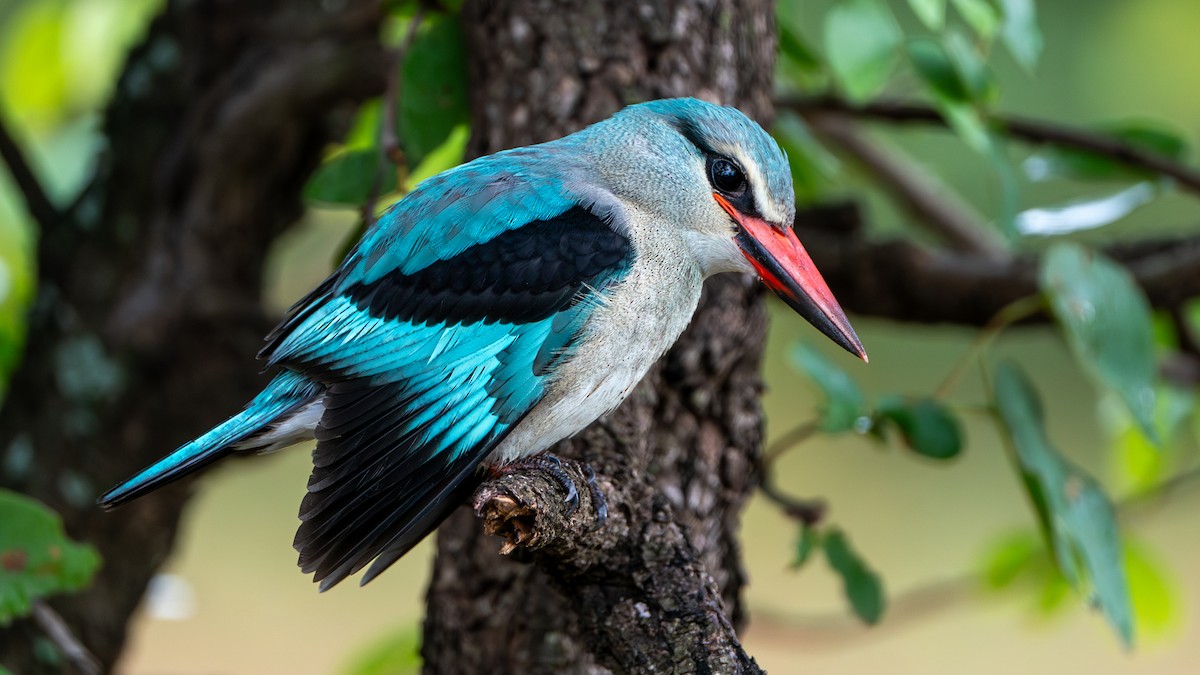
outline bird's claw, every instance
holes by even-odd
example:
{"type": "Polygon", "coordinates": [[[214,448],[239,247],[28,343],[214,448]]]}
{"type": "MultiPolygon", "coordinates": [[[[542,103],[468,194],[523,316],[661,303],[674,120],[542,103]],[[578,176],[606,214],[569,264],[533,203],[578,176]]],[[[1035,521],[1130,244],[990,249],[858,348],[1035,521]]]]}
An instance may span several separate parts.
{"type": "Polygon", "coordinates": [[[586,477],[589,490],[593,506],[596,512],[596,523],[594,529],[599,529],[606,523],[608,515],[608,510],[607,501],[605,496],[599,485],[594,471],[590,465],[586,463],[580,462],[580,466],[586,477]]]}
{"type": "MultiPolygon", "coordinates": [[[[534,468],[543,470],[562,486],[566,494],[563,501],[567,506],[567,515],[572,515],[579,509],[580,499],[576,482],[565,468],[562,459],[551,453],[543,453],[518,461],[509,467],[534,468]]],[[[607,501],[597,481],[594,470],[585,462],[569,460],[576,464],[585,476],[592,504],[596,514],[596,528],[603,526],[608,516],[607,501]]]]}

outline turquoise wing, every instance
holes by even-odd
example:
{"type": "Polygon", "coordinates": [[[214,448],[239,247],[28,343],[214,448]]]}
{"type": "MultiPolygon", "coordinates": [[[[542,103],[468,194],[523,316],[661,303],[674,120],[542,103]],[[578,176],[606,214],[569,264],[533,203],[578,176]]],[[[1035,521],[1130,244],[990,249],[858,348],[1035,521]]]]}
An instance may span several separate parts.
{"type": "Polygon", "coordinates": [[[295,543],[302,568],[327,588],[375,560],[362,582],[366,583],[419,542],[475,488],[479,463],[544,395],[546,381],[559,360],[568,356],[599,295],[623,277],[632,262],[632,246],[619,227],[551,188],[511,172],[497,191],[494,174],[474,171],[455,178],[452,171],[450,185],[435,185],[400,202],[368,235],[337,272],[296,307],[270,337],[261,355],[271,364],[296,371],[326,387],[325,412],[317,430],[318,445],[295,543]],[[462,183],[483,183],[479,190],[462,183]]]}

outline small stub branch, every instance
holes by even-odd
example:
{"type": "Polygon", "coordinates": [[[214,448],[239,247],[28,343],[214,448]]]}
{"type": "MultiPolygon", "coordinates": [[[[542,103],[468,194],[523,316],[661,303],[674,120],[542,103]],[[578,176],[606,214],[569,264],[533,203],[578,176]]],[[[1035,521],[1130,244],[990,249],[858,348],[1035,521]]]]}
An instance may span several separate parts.
{"type": "MultiPolygon", "coordinates": [[[[555,588],[577,610],[591,651],[599,663],[614,672],[709,673],[762,673],[743,649],[724,610],[719,590],[688,540],[667,499],[644,477],[626,470],[596,477],[608,503],[608,520],[599,527],[592,498],[587,489],[579,489],[579,508],[571,508],[561,482],[547,470],[531,468],[499,476],[484,483],[476,492],[473,505],[487,533],[502,538],[500,553],[539,566],[555,588]]],[[[562,465],[579,486],[587,485],[585,472],[572,461],[562,465]]]]}

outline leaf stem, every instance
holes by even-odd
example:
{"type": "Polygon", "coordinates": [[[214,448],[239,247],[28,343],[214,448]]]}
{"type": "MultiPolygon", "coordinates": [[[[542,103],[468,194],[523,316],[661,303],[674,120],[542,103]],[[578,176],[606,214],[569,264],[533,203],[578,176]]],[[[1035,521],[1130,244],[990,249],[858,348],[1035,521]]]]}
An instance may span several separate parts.
{"type": "Polygon", "coordinates": [[[958,359],[950,372],[933,393],[932,398],[943,401],[961,381],[970,365],[993,340],[1007,327],[1045,309],[1044,299],[1039,295],[1031,295],[1017,300],[1000,309],[977,334],[965,353],[958,359]]]}
{"type": "Polygon", "coordinates": [[[822,498],[799,498],[788,494],[778,488],[770,476],[765,476],[759,486],[764,496],[780,507],[788,517],[798,520],[811,527],[817,525],[823,521],[828,511],[828,503],[822,498]]]}
{"type": "Polygon", "coordinates": [[[1007,259],[1009,254],[1003,241],[970,206],[936,183],[928,173],[923,171],[908,157],[877,142],[871,142],[859,133],[851,119],[829,115],[814,115],[810,120],[813,129],[821,136],[857,160],[882,188],[914,216],[917,222],[946,242],[953,249],[997,259],[1007,259]]]}
{"type": "Polygon", "coordinates": [[[786,432],[767,447],[762,456],[760,462],[764,472],[769,469],[780,456],[813,436],[818,430],[818,421],[810,420],[786,432]]]}

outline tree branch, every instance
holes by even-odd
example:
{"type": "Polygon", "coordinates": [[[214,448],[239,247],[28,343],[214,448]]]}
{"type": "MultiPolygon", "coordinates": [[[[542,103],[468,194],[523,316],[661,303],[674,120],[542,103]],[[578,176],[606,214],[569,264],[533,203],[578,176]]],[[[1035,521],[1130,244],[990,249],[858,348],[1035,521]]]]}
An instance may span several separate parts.
{"type": "MultiPolygon", "coordinates": [[[[997,130],[1007,135],[1036,145],[1048,144],[1071,148],[1106,156],[1126,165],[1145,169],[1172,178],[1192,192],[1200,194],[1200,170],[1190,167],[1164,155],[1124,141],[1116,137],[1045,121],[1013,116],[993,115],[988,118],[997,130]]],[[[836,97],[806,97],[788,96],[776,100],[776,108],[791,110],[803,116],[833,114],[861,119],[870,119],[893,123],[923,123],[947,126],[946,122],[940,112],[929,106],[904,102],[888,101],[854,104],[836,97]]]]}
{"type": "Polygon", "coordinates": [[[0,114],[0,158],[8,168],[10,175],[24,198],[28,212],[43,230],[50,229],[56,225],[61,215],[49,198],[2,116],[0,114]]]}
{"type": "MultiPolygon", "coordinates": [[[[548,471],[528,469],[487,481],[475,494],[474,509],[483,520],[485,532],[503,537],[502,554],[526,557],[547,572],[551,584],[571,602],[598,610],[583,613],[585,635],[592,653],[615,672],[665,672],[762,673],[740,645],[733,625],[724,610],[720,592],[679,524],[667,499],[646,478],[620,470],[618,478],[597,477],[608,502],[610,517],[599,529],[589,491],[580,489],[580,507],[573,511],[564,503],[564,489],[548,471]]],[[[587,480],[578,463],[563,466],[579,486],[587,480]]]]}
{"type": "Polygon", "coordinates": [[[905,208],[915,217],[917,222],[945,241],[952,249],[993,258],[1005,258],[1009,255],[1003,241],[971,208],[956,197],[953,193],[934,184],[933,179],[902,155],[863,137],[848,118],[828,115],[813,115],[809,120],[812,127],[817,133],[854,158],[905,208]]]}
{"type": "MultiPolygon", "coordinates": [[[[983,326],[1000,310],[1017,300],[1037,293],[1038,258],[1031,254],[1000,260],[979,255],[929,249],[907,240],[873,241],[865,238],[859,212],[853,203],[817,207],[797,214],[796,232],[843,306],[856,313],[910,322],[947,323],[983,326]]],[[[1155,308],[1169,308],[1200,294],[1200,236],[1113,246],[1103,251],[1126,266],[1155,308]]],[[[1025,321],[1047,320],[1042,314],[1025,321]]]]}
{"type": "Polygon", "coordinates": [[[100,675],[101,667],[97,658],[82,644],[59,614],[41,599],[32,604],[31,612],[32,618],[59,650],[67,661],[76,670],[84,675],[100,675]]]}

